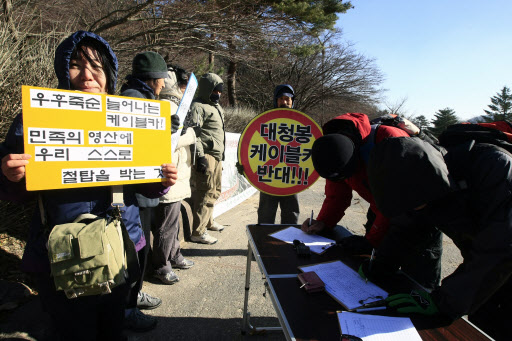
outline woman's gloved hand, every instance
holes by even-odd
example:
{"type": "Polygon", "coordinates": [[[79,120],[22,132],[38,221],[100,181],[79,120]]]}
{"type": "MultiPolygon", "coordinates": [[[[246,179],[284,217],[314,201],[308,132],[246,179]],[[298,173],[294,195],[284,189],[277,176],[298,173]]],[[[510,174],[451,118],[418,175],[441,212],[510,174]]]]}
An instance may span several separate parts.
{"type": "Polygon", "coordinates": [[[242,175],[243,175],[244,171],[244,168],[242,164],[240,164],[237,160],[235,167],[236,165],[236,168],[239,174],[242,175]]]}
{"type": "Polygon", "coordinates": [[[180,120],[177,114],[173,114],[175,115],[171,115],[171,133],[176,133],[178,131],[180,123],[180,120]]]}

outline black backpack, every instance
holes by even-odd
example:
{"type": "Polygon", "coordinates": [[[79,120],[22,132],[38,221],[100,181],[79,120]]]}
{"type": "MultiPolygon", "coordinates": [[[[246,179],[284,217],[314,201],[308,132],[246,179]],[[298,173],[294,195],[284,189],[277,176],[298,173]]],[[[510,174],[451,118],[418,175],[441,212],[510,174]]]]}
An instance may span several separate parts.
{"type": "Polygon", "coordinates": [[[476,143],[484,143],[496,145],[512,153],[512,124],[507,121],[499,121],[495,122],[472,124],[467,123],[451,125],[439,135],[439,144],[444,147],[452,147],[456,145],[473,141],[476,143]]]}

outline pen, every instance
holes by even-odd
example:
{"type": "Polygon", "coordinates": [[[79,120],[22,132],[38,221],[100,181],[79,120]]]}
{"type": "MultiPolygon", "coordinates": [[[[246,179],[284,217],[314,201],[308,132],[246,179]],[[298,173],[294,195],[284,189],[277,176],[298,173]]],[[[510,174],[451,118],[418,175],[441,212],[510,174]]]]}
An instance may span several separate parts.
{"type": "Polygon", "coordinates": [[[356,309],[355,312],[364,312],[380,310],[385,310],[388,308],[385,306],[380,306],[382,307],[378,307],[366,308],[356,309]]]}
{"type": "MultiPolygon", "coordinates": [[[[372,251],[369,263],[368,272],[368,276],[371,273],[372,265],[374,257],[375,252],[375,248],[373,248],[372,251]]],[[[366,277],[366,284],[368,281],[368,277],[366,277]]]]}
{"type": "Polygon", "coordinates": [[[311,214],[311,216],[309,222],[309,226],[311,226],[312,225],[313,215],[314,214],[312,209],[311,214]]]}
{"type": "Polygon", "coordinates": [[[347,311],[354,311],[358,309],[366,308],[370,308],[382,306],[386,305],[386,301],[385,299],[381,299],[381,300],[374,301],[369,303],[366,303],[356,308],[347,311]]]}

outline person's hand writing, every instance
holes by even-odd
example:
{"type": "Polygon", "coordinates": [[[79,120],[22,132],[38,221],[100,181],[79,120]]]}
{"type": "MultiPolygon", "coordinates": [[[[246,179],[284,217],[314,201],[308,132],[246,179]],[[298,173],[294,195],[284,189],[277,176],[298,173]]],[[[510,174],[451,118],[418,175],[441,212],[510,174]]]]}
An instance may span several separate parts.
{"type": "Polygon", "coordinates": [[[313,219],[312,223],[308,217],[308,219],[304,221],[301,227],[302,231],[307,232],[305,233],[312,234],[317,233],[325,229],[325,224],[324,222],[313,219]]]}
{"type": "Polygon", "coordinates": [[[162,172],[164,177],[162,183],[165,187],[168,187],[173,185],[177,182],[178,176],[178,171],[175,165],[171,163],[172,164],[162,164],[162,172]]]}
{"type": "Polygon", "coordinates": [[[2,164],[1,166],[2,172],[7,179],[12,182],[18,182],[22,180],[25,176],[25,167],[29,162],[28,160],[31,158],[31,154],[9,154],[2,158],[2,164]]]}

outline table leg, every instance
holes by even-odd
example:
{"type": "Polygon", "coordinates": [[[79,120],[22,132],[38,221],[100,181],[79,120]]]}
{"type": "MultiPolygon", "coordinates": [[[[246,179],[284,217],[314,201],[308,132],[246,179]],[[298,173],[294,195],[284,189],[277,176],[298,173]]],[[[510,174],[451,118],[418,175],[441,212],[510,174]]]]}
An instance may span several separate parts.
{"type": "Polygon", "coordinates": [[[249,327],[249,321],[248,304],[250,284],[251,263],[252,261],[252,249],[250,243],[248,243],[248,248],[246,268],[245,294],[244,301],[242,332],[243,336],[246,332],[247,327],[249,327]]]}

